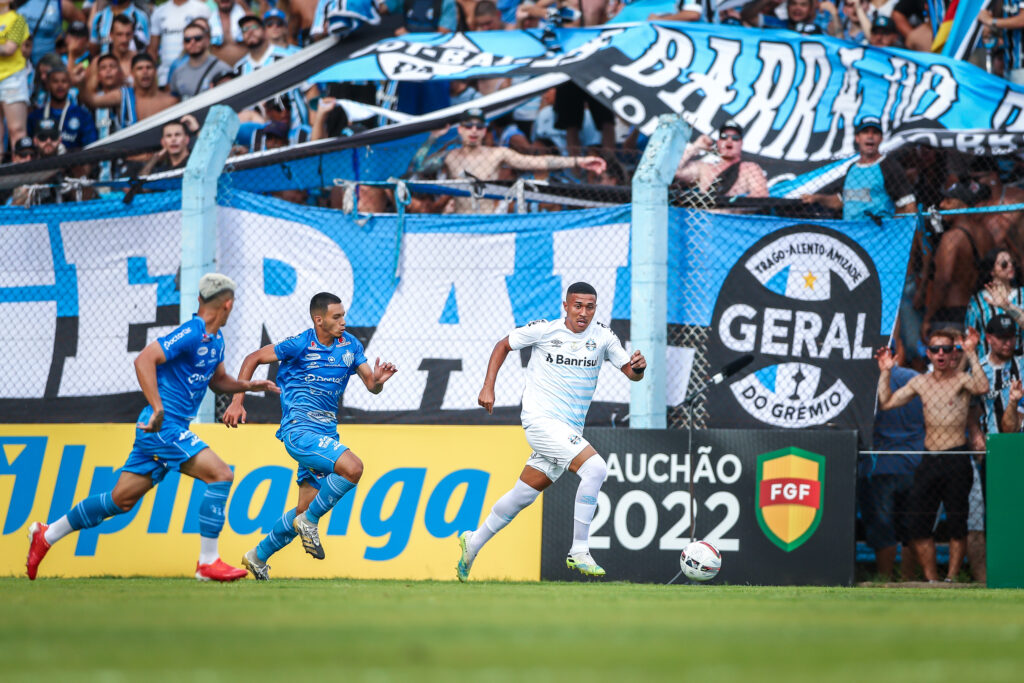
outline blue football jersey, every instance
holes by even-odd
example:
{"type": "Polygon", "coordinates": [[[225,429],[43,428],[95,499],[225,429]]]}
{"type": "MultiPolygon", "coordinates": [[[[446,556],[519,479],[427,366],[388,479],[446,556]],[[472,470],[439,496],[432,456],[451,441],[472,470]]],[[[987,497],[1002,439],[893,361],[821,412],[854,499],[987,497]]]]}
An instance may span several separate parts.
{"type": "MultiPolygon", "coordinates": [[[[195,314],[192,319],[165,336],[158,339],[167,361],[157,366],[157,382],[165,413],[164,422],[186,425],[194,419],[213,375],[218,365],[224,359],[224,340],[220,331],[213,335],[207,333],[204,320],[195,314]]],[[[148,421],[151,410],[148,405],[140,415],[139,421],[148,421]]]]}
{"type": "Polygon", "coordinates": [[[360,365],[367,362],[362,344],[353,336],[346,332],[330,346],[323,346],[312,328],[303,333],[285,340],[275,346],[275,353],[280,362],[276,380],[281,389],[282,422],[278,434],[279,438],[285,431],[297,427],[326,435],[336,434],[339,400],[350,378],[360,365]]]}

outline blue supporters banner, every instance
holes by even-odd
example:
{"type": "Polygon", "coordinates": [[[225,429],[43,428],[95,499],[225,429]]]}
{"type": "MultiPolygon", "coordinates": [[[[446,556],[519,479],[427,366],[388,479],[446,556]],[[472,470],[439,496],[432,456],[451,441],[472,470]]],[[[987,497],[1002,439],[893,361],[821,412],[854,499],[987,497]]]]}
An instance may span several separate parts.
{"type": "MultiPolygon", "coordinates": [[[[672,314],[706,329],[708,367],[721,368],[750,354],[752,362],[709,395],[706,405],[709,426],[725,428],[806,428],[836,426],[858,429],[865,443],[870,442],[878,373],[873,351],[889,341],[901,299],[916,217],[900,218],[880,223],[825,221],[810,223],[791,220],[712,214],[707,234],[698,239],[681,235],[670,242],[681,250],[670,279],[670,291],[685,291],[694,280],[716,297],[693,297],[674,303],[683,307],[672,314]]],[[[693,225],[682,210],[674,210],[675,226],[693,225]]]]}
{"type": "MultiPolygon", "coordinates": [[[[473,422],[485,419],[476,402],[493,345],[516,327],[538,319],[560,319],[565,288],[577,280],[589,281],[599,293],[596,321],[611,327],[629,349],[630,291],[630,206],[522,215],[361,215],[303,206],[237,190],[224,192],[219,199],[217,268],[237,281],[236,304],[224,332],[226,369],[235,374],[246,354],[309,328],[308,299],[318,291],[335,292],[347,306],[346,328],[364,343],[368,360],[391,360],[401,369],[378,397],[356,387],[344,395],[342,419],[378,422],[473,422]]],[[[132,362],[141,348],[178,326],[181,231],[180,193],[140,194],[130,205],[118,200],[0,210],[0,324],[11,332],[0,340],[0,413],[4,421],[133,420],[143,404],[132,362]]],[[[708,348],[669,347],[669,404],[679,403],[688,388],[692,355],[707,352],[714,363],[748,351],[759,356],[751,372],[776,366],[780,377],[802,374],[874,396],[847,375],[853,368],[868,383],[864,353],[889,335],[898,306],[914,224],[911,218],[872,223],[798,221],[672,209],[669,249],[669,326],[705,330],[708,348]],[[685,229],[698,222],[707,230],[685,229]]],[[[629,382],[617,369],[605,364],[589,420],[605,424],[629,402],[629,382]]],[[[498,420],[517,420],[528,358],[515,353],[503,368],[496,396],[498,420]]],[[[246,404],[252,421],[279,419],[277,398],[251,397],[246,404]]],[[[843,410],[828,419],[851,424],[843,410]]],[[[812,391],[810,379],[799,391],[812,391]]]]}
{"type": "Polygon", "coordinates": [[[686,113],[696,133],[710,133],[731,118],[744,128],[744,154],[771,166],[769,174],[806,172],[807,168],[854,155],[854,125],[866,116],[880,117],[889,147],[910,141],[975,153],[1007,154],[1022,146],[1024,89],[966,63],[935,54],[863,46],[826,36],[811,36],[780,29],[757,29],[713,24],[654,21],[641,24],[578,29],[530,30],[449,34],[416,34],[381,41],[317,75],[316,80],[390,79],[419,81],[562,72],[625,120],[650,135],[661,113],[686,113]]]}

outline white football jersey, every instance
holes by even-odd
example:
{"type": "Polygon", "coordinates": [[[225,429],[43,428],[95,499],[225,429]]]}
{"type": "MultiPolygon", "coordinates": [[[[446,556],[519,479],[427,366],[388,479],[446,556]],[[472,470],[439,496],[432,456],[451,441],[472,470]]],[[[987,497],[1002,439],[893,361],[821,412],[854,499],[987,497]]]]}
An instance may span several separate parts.
{"type": "Polygon", "coordinates": [[[563,319],[551,321],[539,320],[513,330],[509,335],[509,343],[513,351],[533,346],[522,401],[522,422],[525,428],[539,418],[556,419],[582,431],[586,415],[595,391],[601,366],[606,359],[619,369],[629,361],[629,357],[615,334],[603,323],[593,322],[580,334],[573,333],[566,326],[563,319]]]}

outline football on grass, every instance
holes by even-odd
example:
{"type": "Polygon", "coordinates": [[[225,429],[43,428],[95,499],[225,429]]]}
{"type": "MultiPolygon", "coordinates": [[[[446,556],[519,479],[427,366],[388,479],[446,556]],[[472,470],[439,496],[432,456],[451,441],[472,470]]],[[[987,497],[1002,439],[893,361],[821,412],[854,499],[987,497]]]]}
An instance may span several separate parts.
{"type": "Polygon", "coordinates": [[[683,574],[691,580],[702,582],[709,581],[717,575],[721,567],[721,556],[718,550],[710,543],[704,540],[689,543],[682,551],[680,558],[680,564],[683,574]]]}

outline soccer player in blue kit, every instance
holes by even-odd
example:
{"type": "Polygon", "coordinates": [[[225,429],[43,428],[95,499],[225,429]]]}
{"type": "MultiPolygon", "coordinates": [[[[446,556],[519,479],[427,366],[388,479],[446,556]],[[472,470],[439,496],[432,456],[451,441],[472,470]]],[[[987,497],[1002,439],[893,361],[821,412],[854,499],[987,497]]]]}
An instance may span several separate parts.
{"type": "MultiPolygon", "coordinates": [[[[280,362],[276,378],[281,387],[282,421],[276,435],[284,444],[288,454],[298,462],[297,481],[299,489],[298,505],[285,513],[263,540],[243,557],[243,564],[257,580],[269,580],[269,558],[299,535],[307,553],[320,560],[325,558],[317,527],[319,520],[356,486],[364,470],[361,460],[338,440],[337,413],[339,401],[351,375],[356,373],[371,393],[378,394],[397,369],[392,363],[376,359],[373,369],[369,366],[361,342],[345,330],[345,310],[340,298],[331,293],[321,292],[311,298],[309,311],[314,327],[274,345],[267,345],[247,356],[239,371],[239,378],[251,378],[258,365],[280,362]]],[[[231,428],[245,422],[244,394],[237,394],[223,416],[223,422],[231,428]]]]}
{"type": "Polygon", "coordinates": [[[220,561],[217,541],[224,522],[224,512],[233,476],[232,470],[197,436],[189,429],[208,387],[218,393],[236,393],[250,391],[278,392],[277,386],[269,380],[242,381],[227,375],[224,365],[224,341],[221,332],[233,308],[235,283],[226,276],[210,272],[201,278],[199,284],[199,309],[192,319],[144,348],[134,362],[140,386],[148,404],[139,415],[133,449],[112,490],[88,497],[50,525],[35,522],[31,525],[27,572],[30,579],[36,579],[39,564],[52,545],[73,531],[97,526],[107,518],[130,511],[144,494],[158,484],[168,472],[178,471],[205,482],[207,487],[199,510],[200,554],[195,573],[197,580],[233,581],[245,576],[245,571],[220,561]]]}

